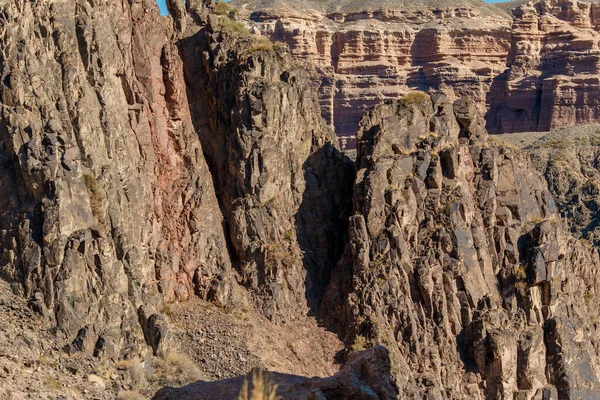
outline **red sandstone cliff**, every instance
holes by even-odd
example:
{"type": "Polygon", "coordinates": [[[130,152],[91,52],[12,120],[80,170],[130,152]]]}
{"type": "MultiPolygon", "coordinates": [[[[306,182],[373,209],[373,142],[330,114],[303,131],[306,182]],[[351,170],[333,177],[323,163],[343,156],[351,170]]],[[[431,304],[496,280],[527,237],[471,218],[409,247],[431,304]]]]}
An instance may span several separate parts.
{"type": "Polygon", "coordinates": [[[503,9],[513,9],[512,16],[496,6],[476,1],[443,2],[383,1],[374,2],[261,1],[238,0],[233,3],[255,31],[288,44],[294,57],[301,62],[309,61],[315,65],[315,85],[319,90],[324,117],[334,128],[344,144],[354,147],[354,133],[363,111],[387,98],[396,98],[411,90],[442,90],[452,99],[471,95],[481,112],[486,112],[487,127],[492,133],[545,130],[558,126],[597,121],[600,117],[600,98],[598,94],[598,53],[600,5],[583,2],[558,0],[519,6],[516,2],[505,5],[503,9]]]}

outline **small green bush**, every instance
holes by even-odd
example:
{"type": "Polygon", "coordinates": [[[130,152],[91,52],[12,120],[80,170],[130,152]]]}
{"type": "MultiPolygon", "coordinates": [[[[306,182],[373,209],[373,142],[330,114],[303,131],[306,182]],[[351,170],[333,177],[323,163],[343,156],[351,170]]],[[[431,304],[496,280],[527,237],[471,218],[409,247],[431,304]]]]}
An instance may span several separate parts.
{"type": "Polygon", "coordinates": [[[239,37],[249,37],[250,33],[243,23],[239,22],[229,18],[221,18],[221,28],[223,33],[229,35],[239,37]]]}

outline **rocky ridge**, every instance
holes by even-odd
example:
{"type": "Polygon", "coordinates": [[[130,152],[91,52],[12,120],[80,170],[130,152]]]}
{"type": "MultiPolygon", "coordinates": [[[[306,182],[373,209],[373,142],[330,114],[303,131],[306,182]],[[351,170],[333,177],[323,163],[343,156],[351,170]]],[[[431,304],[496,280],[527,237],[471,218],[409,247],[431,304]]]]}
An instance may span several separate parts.
{"type": "Polygon", "coordinates": [[[358,135],[358,174],[354,197],[354,214],[350,219],[350,243],[337,270],[325,303],[330,324],[345,330],[348,343],[357,350],[380,342],[389,348],[397,381],[407,398],[560,398],[599,398],[600,392],[594,303],[598,290],[598,252],[566,233],[542,175],[535,170],[525,153],[488,142],[483,120],[470,100],[460,100],[451,105],[442,94],[431,97],[415,96],[378,106],[362,118],[358,135]]]}

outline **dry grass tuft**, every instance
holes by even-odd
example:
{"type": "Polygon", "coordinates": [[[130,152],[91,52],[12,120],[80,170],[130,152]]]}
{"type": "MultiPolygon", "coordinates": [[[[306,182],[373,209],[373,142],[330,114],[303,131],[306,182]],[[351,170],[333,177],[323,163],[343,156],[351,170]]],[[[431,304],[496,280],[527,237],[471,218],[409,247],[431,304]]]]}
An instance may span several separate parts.
{"type": "Polygon", "coordinates": [[[250,37],[250,32],[243,23],[232,19],[223,17],[220,22],[221,22],[221,29],[224,34],[236,37],[250,37]]]}
{"type": "Polygon", "coordinates": [[[202,373],[194,361],[185,354],[175,351],[171,351],[163,358],[158,358],[154,365],[154,380],[159,382],[161,385],[176,386],[183,386],[197,381],[202,379],[202,373]]]}
{"type": "Polygon", "coordinates": [[[214,7],[213,8],[213,12],[218,15],[226,15],[237,14],[237,9],[224,1],[217,1],[214,7]]]}
{"type": "Polygon", "coordinates": [[[420,104],[426,101],[429,101],[430,98],[428,94],[424,92],[420,91],[412,91],[414,92],[410,92],[404,96],[401,100],[402,105],[407,106],[413,104],[420,104]]]}
{"type": "Polygon", "coordinates": [[[270,51],[274,50],[274,45],[267,37],[263,36],[255,36],[257,37],[253,37],[252,44],[250,51],[252,52],[263,51],[270,51]]]}
{"type": "Polygon", "coordinates": [[[263,370],[257,369],[252,372],[252,390],[249,389],[249,383],[247,379],[245,380],[237,400],[278,400],[279,398],[276,394],[277,385],[268,378],[263,370]]]}

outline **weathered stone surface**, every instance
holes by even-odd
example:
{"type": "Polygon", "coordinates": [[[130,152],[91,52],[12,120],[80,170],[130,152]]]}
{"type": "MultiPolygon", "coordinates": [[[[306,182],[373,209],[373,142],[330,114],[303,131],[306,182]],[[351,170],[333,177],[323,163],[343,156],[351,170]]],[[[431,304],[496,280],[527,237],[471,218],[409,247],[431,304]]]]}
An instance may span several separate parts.
{"type": "Polygon", "coordinates": [[[266,315],[277,321],[289,320],[317,308],[329,279],[330,272],[343,250],[346,218],[349,210],[354,172],[354,164],[339,152],[334,134],[323,122],[316,97],[313,93],[303,70],[293,66],[290,55],[285,48],[261,49],[250,35],[230,33],[225,25],[233,23],[226,15],[212,20],[205,29],[187,37],[182,43],[187,82],[194,82],[189,88],[194,114],[194,123],[199,134],[218,189],[217,194],[224,212],[235,265],[242,275],[242,282],[258,295],[260,306],[266,315]]]}
{"type": "MultiPolygon", "coordinates": [[[[370,350],[359,353],[343,368],[334,376],[326,378],[309,378],[273,373],[267,373],[266,378],[276,384],[278,398],[289,400],[313,399],[325,400],[329,399],[384,400],[398,399],[398,389],[389,378],[390,372],[390,360],[387,350],[380,345],[370,350]]],[[[152,400],[210,400],[237,399],[245,380],[252,382],[252,373],[245,376],[217,382],[198,382],[179,389],[167,388],[161,390],[154,396],[152,400]]]]}
{"type": "Polygon", "coordinates": [[[368,2],[291,0],[282,1],[260,0],[237,0],[232,3],[239,7],[252,30],[289,45],[295,60],[315,64],[314,85],[319,91],[323,116],[334,129],[344,145],[353,148],[355,130],[363,112],[387,99],[395,99],[413,89],[443,91],[451,100],[468,96],[473,98],[478,109],[486,117],[488,130],[492,133],[547,131],[553,127],[600,121],[599,78],[600,7],[596,4],[584,1],[546,0],[526,3],[513,1],[501,7],[477,1],[392,1],[381,0],[368,2]]]}
{"type": "Polygon", "coordinates": [[[323,307],[330,325],[344,331],[350,348],[355,349],[380,343],[389,347],[397,381],[406,398],[541,398],[555,390],[559,398],[596,398],[600,392],[593,300],[598,287],[597,274],[598,253],[565,232],[542,176],[531,166],[527,154],[487,142],[483,121],[466,101],[447,102],[443,96],[402,100],[378,106],[362,118],[358,135],[358,174],[354,197],[354,215],[350,220],[350,243],[336,273],[323,307]]]}
{"type": "Polygon", "coordinates": [[[463,0],[457,2],[437,1],[393,1],[382,0],[365,2],[347,1],[253,1],[239,0],[232,3],[240,8],[240,13],[247,18],[252,29],[275,40],[287,43],[295,59],[315,65],[314,84],[319,91],[323,116],[334,129],[344,145],[353,149],[357,125],[364,112],[387,99],[395,99],[411,90],[431,88],[442,90],[452,99],[469,95],[475,98],[480,111],[485,111],[486,97],[494,77],[503,72],[510,47],[511,16],[499,8],[479,1],[463,0]]]}
{"type": "Polygon", "coordinates": [[[489,102],[490,110],[486,117],[488,130],[495,133],[538,131],[547,131],[555,127],[594,122],[600,120],[600,98],[597,94],[600,88],[600,5],[583,1],[567,1],[543,0],[538,2],[521,5],[513,11],[512,46],[507,60],[508,70],[496,78],[491,90],[489,102]]]}
{"type": "Polygon", "coordinates": [[[197,293],[206,297],[213,281],[231,269],[213,182],[190,118],[181,60],[152,2],[103,1],[31,2],[10,1],[1,3],[2,38],[0,139],[1,143],[0,206],[1,267],[4,277],[22,283],[25,297],[43,295],[44,302],[62,334],[71,342],[83,328],[88,332],[84,342],[111,342],[118,348],[141,337],[135,309],[143,304],[156,308],[161,298],[183,300],[197,293]]]}

